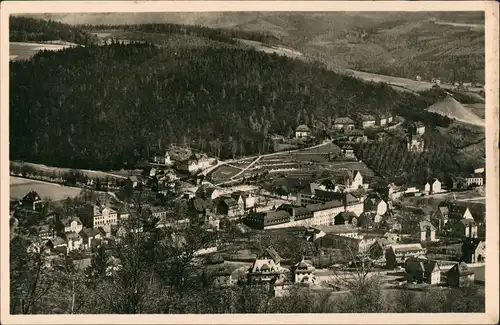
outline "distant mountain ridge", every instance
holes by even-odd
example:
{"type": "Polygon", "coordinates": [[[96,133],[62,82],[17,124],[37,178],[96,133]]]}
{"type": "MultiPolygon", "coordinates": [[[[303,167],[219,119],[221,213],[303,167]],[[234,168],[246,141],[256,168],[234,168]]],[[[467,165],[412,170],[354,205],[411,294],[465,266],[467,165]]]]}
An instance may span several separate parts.
{"type": "Polygon", "coordinates": [[[332,68],[348,68],[370,72],[413,79],[418,75],[427,80],[437,78],[443,81],[484,82],[484,31],[477,27],[484,26],[484,14],[480,12],[361,12],[212,12],[198,13],[166,13],[40,14],[36,16],[72,24],[125,24],[168,23],[196,25],[218,28],[228,28],[246,31],[271,33],[285,45],[302,52],[306,55],[320,59],[332,68]]]}

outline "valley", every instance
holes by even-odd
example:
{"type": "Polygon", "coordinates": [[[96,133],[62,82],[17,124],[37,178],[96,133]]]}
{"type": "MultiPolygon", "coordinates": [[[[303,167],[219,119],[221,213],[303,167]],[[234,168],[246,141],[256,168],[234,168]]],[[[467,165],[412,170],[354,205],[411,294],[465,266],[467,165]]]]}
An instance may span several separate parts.
{"type": "Polygon", "coordinates": [[[10,16],[10,63],[9,68],[10,250],[11,314],[236,314],[485,312],[486,202],[486,176],[485,145],[484,38],[483,13],[409,12],[189,12],[183,13],[54,13],[10,16]]]}

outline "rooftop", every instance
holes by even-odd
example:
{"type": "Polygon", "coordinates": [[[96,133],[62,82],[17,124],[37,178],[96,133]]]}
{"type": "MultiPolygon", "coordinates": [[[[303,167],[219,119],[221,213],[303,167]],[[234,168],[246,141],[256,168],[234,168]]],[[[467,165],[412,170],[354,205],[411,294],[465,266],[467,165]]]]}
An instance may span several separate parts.
{"type": "Polygon", "coordinates": [[[415,243],[413,244],[404,244],[392,245],[391,247],[392,249],[395,253],[399,253],[412,252],[424,250],[423,249],[420,243],[415,243]]]}
{"type": "Polygon", "coordinates": [[[69,232],[65,234],[67,239],[70,240],[79,240],[81,237],[78,233],[74,232],[69,232]]]}
{"type": "Polygon", "coordinates": [[[424,231],[428,228],[432,229],[430,230],[435,230],[435,228],[430,221],[426,220],[424,220],[419,222],[420,231],[424,231]]]}
{"type": "Polygon", "coordinates": [[[354,124],[354,122],[351,118],[347,117],[339,117],[334,120],[334,124],[354,124]]]}
{"type": "Polygon", "coordinates": [[[222,199],[222,203],[223,201],[224,203],[227,207],[233,207],[238,206],[238,203],[234,198],[230,197],[226,197],[222,199]]]}
{"type": "Polygon", "coordinates": [[[37,192],[35,191],[30,191],[30,192],[26,194],[23,198],[23,201],[28,201],[33,202],[41,200],[41,199],[37,192]]]}
{"type": "Polygon", "coordinates": [[[303,124],[301,125],[299,125],[296,129],[297,132],[309,132],[310,130],[308,126],[303,124]]]}
{"type": "Polygon", "coordinates": [[[315,269],[312,264],[305,261],[303,257],[302,260],[294,265],[293,268],[296,270],[311,272],[313,272],[315,269]]]}
{"type": "Polygon", "coordinates": [[[371,115],[362,115],[361,117],[362,121],[373,121],[376,119],[371,115]]]}
{"type": "Polygon", "coordinates": [[[344,133],[345,135],[350,136],[364,136],[364,131],[362,130],[355,129],[353,130],[345,130],[344,133]]]}
{"type": "Polygon", "coordinates": [[[357,232],[357,229],[353,226],[349,224],[350,225],[324,225],[314,226],[310,228],[318,231],[322,231],[327,234],[330,233],[338,234],[347,233],[357,232]]]}
{"type": "Polygon", "coordinates": [[[474,271],[471,270],[466,263],[462,262],[458,263],[460,264],[457,264],[451,268],[448,272],[449,273],[451,273],[458,272],[459,276],[465,276],[474,274],[474,271]]]}

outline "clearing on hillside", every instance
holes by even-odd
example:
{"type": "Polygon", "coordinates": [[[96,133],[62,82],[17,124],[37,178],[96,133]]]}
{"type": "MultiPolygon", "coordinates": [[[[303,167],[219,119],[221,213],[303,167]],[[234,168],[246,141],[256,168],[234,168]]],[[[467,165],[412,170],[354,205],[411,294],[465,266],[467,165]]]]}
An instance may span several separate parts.
{"type": "Polygon", "coordinates": [[[10,197],[13,198],[19,199],[23,197],[31,191],[36,191],[40,195],[42,199],[47,198],[47,197],[54,201],[59,201],[69,197],[73,198],[79,195],[82,189],[77,188],[69,187],[56,184],[47,183],[33,180],[14,177],[10,176],[10,197]]]}
{"type": "Polygon", "coordinates": [[[25,60],[30,59],[37,53],[42,50],[49,51],[58,51],[67,48],[76,46],[78,45],[70,43],[64,44],[38,43],[29,43],[13,42],[9,42],[9,56],[10,60],[25,60]]]}
{"type": "Polygon", "coordinates": [[[435,113],[466,123],[485,127],[484,126],[484,121],[470,110],[465,107],[451,96],[448,94],[445,98],[437,102],[429,107],[427,111],[435,113]]]}

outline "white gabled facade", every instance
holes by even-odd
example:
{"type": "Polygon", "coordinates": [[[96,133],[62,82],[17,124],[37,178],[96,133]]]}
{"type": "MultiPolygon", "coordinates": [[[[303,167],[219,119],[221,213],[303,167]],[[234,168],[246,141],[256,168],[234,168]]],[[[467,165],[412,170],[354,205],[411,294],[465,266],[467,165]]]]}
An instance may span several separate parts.
{"type": "Polygon", "coordinates": [[[426,194],[437,194],[442,192],[442,185],[440,181],[436,179],[434,181],[430,182],[428,182],[425,184],[424,191],[426,194]]]}

